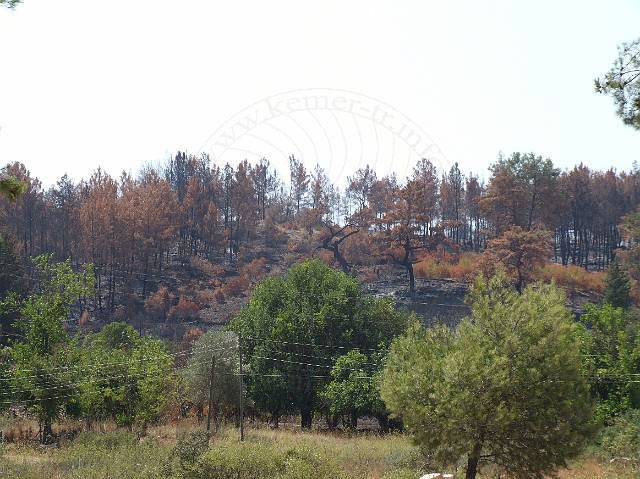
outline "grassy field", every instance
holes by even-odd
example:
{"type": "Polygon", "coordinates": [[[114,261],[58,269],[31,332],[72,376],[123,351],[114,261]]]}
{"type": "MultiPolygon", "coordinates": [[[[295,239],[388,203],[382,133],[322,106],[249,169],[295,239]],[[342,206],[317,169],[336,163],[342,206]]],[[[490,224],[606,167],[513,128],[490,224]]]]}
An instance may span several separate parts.
{"type": "MultiPolygon", "coordinates": [[[[206,450],[200,448],[203,444],[195,440],[176,442],[176,428],[164,427],[150,430],[150,434],[142,440],[127,432],[85,433],[59,447],[44,448],[33,444],[7,444],[0,447],[0,478],[23,479],[49,478],[56,479],[135,479],[165,477],[191,479],[301,479],[305,478],[334,479],[408,479],[418,478],[421,473],[434,471],[424,463],[417,448],[403,435],[382,436],[364,433],[305,433],[289,430],[251,429],[247,431],[246,441],[241,444],[234,429],[226,429],[215,438],[206,450]]],[[[638,474],[615,465],[603,464],[590,457],[574,462],[569,469],[560,471],[561,479],[630,479],[638,474]]],[[[456,477],[463,475],[461,469],[456,477]]],[[[488,474],[481,477],[496,477],[488,474]]]]}

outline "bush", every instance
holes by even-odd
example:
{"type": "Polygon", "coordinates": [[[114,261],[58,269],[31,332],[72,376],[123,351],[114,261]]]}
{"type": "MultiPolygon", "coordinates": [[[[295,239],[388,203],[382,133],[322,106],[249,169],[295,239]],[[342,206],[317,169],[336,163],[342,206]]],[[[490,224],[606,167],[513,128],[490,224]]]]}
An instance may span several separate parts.
{"type": "Polygon", "coordinates": [[[619,460],[623,460],[636,467],[640,467],[640,410],[631,410],[616,418],[613,425],[604,428],[600,433],[597,442],[600,456],[610,461],[619,460]]]}
{"type": "Polygon", "coordinates": [[[263,257],[252,260],[249,264],[244,265],[240,270],[240,275],[247,279],[250,281],[256,281],[262,278],[267,271],[268,264],[268,260],[263,257]]]}
{"type": "Polygon", "coordinates": [[[220,288],[219,288],[215,290],[214,297],[217,303],[224,303],[225,299],[225,295],[223,290],[220,288]]]}
{"type": "Polygon", "coordinates": [[[275,454],[273,448],[257,443],[245,443],[235,444],[224,442],[215,445],[202,456],[194,467],[193,472],[186,476],[193,479],[206,479],[210,478],[223,479],[271,479],[278,476],[283,468],[282,459],[275,454]]]}
{"type": "Polygon", "coordinates": [[[207,449],[209,444],[209,434],[207,431],[197,430],[188,433],[179,438],[171,454],[171,457],[177,459],[180,466],[184,469],[191,469],[192,467],[207,449]]]}
{"type": "Polygon", "coordinates": [[[197,304],[183,297],[180,297],[178,304],[174,306],[169,310],[168,317],[172,320],[187,320],[196,317],[200,309],[197,304]]]}
{"type": "Polygon", "coordinates": [[[315,479],[337,479],[344,476],[336,465],[330,458],[323,456],[307,447],[300,447],[284,449],[276,443],[269,445],[257,442],[239,443],[226,441],[215,445],[202,455],[191,471],[184,476],[190,479],[206,479],[210,478],[223,479],[304,479],[313,477],[315,479]]]}
{"type": "Polygon", "coordinates": [[[245,278],[240,276],[230,279],[225,285],[223,291],[226,296],[230,296],[237,297],[243,296],[249,287],[249,282],[245,278]]]}

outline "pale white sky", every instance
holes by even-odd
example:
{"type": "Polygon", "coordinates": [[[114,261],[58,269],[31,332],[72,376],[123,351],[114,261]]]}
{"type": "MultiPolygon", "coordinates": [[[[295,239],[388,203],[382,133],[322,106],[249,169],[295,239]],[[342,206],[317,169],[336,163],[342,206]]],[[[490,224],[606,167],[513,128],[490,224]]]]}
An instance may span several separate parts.
{"type": "MultiPolygon", "coordinates": [[[[406,116],[435,142],[445,163],[460,162],[462,169],[484,174],[499,151],[534,151],[551,157],[558,166],[569,167],[581,161],[592,167],[627,169],[640,157],[640,133],[620,123],[610,99],[593,93],[593,78],[607,70],[616,55],[616,44],[640,36],[640,3],[633,1],[382,1],[181,1],[27,0],[13,11],[0,10],[0,163],[19,160],[48,184],[66,172],[78,180],[99,165],[116,175],[123,169],[136,171],[143,162],[159,162],[178,149],[196,152],[201,148],[217,156],[214,133],[241,109],[282,92],[309,89],[338,89],[372,97],[406,116]]],[[[267,154],[277,165],[291,152],[331,169],[335,179],[367,161],[405,176],[408,160],[399,161],[379,136],[381,129],[336,111],[306,112],[306,119],[291,114],[251,132],[225,154],[224,162],[267,154]]]]}

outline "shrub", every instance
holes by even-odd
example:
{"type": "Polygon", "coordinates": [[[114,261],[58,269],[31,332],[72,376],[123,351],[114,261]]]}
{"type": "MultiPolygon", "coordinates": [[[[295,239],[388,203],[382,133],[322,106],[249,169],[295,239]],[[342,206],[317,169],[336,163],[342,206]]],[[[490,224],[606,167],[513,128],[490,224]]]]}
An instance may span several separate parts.
{"type": "Polygon", "coordinates": [[[162,320],[164,320],[169,310],[173,299],[167,287],[161,286],[158,290],[147,298],[144,305],[144,308],[147,313],[155,317],[158,317],[162,320]]]}
{"type": "Polygon", "coordinates": [[[223,291],[226,296],[230,296],[237,297],[243,296],[249,287],[249,283],[247,279],[241,276],[230,279],[224,286],[223,291]]]}
{"type": "Polygon", "coordinates": [[[192,474],[186,476],[192,479],[206,479],[210,478],[223,479],[271,479],[278,476],[283,469],[282,458],[279,458],[272,448],[258,443],[249,443],[233,444],[225,442],[216,444],[203,455],[194,467],[192,474]]]}
{"type": "Polygon", "coordinates": [[[219,303],[224,303],[225,299],[225,295],[223,290],[221,289],[223,288],[219,288],[215,290],[214,295],[214,299],[219,303]]]}
{"type": "Polygon", "coordinates": [[[372,243],[372,239],[370,235],[359,233],[349,237],[344,243],[342,248],[344,256],[350,263],[360,265],[371,265],[375,263],[376,258],[372,253],[374,247],[372,243]]]}
{"type": "Polygon", "coordinates": [[[613,424],[601,430],[597,442],[600,456],[610,461],[623,459],[635,467],[640,466],[640,410],[631,410],[616,418],[613,424]]]}
{"type": "Polygon", "coordinates": [[[262,257],[253,260],[249,263],[243,266],[240,271],[241,275],[246,278],[250,281],[256,281],[262,278],[267,271],[267,264],[268,262],[266,258],[262,257]]]}
{"type": "Polygon", "coordinates": [[[288,240],[288,233],[281,231],[273,221],[267,218],[264,223],[264,227],[263,232],[265,241],[267,245],[273,247],[277,246],[281,244],[286,244],[288,240]]]}
{"type": "Polygon", "coordinates": [[[206,305],[210,303],[215,300],[215,291],[211,289],[203,289],[205,290],[200,290],[195,293],[195,297],[196,301],[199,305],[206,305]]]}
{"type": "Polygon", "coordinates": [[[178,304],[174,306],[169,310],[168,317],[173,320],[185,320],[190,319],[196,316],[200,308],[193,302],[182,297],[179,300],[178,304]]]}
{"type": "Polygon", "coordinates": [[[184,469],[190,469],[208,448],[210,435],[207,431],[197,430],[188,433],[179,438],[171,454],[171,457],[177,459],[180,466],[184,469]]]}
{"type": "Polygon", "coordinates": [[[269,444],[252,442],[248,443],[239,443],[225,441],[214,445],[203,455],[193,467],[191,472],[184,476],[193,479],[203,479],[207,478],[226,479],[305,479],[313,477],[315,479],[339,479],[343,475],[333,460],[320,454],[307,447],[299,447],[284,449],[277,443],[269,444]]]}

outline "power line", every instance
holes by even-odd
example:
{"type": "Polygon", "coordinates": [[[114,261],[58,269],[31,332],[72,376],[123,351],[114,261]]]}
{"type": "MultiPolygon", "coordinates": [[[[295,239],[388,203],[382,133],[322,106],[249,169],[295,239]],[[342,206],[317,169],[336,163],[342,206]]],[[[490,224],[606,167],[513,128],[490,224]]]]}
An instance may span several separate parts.
{"type": "MultiPolygon", "coordinates": [[[[208,351],[211,346],[202,346],[191,350],[175,353],[166,353],[166,355],[160,355],[150,356],[134,359],[130,359],[121,362],[105,363],[96,363],[88,365],[83,365],[61,366],[48,369],[43,374],[48,374],[52,372],[69,371],[73,370],[82,371],[96,370],[102,367],[122,366],[137,362],[150,361],[168,356],[174,358],[182,356],[187,356],[199,351],[208,351]]],[[[42,374],[36,374],[38,375],[24,376],[24,378],[38,378],[42,376],[42,374]]],[[[42,370],[32,369],[25,369],[20,372],[36,372],[42,370]]],[[[10,381],[14,378],[8,378],[4,377],[0,377],[0,381],[10,381]]],[[[217,350],[220,351],[226,350],[230,348],[225,348],[217,350]]]]}

